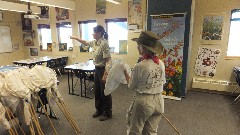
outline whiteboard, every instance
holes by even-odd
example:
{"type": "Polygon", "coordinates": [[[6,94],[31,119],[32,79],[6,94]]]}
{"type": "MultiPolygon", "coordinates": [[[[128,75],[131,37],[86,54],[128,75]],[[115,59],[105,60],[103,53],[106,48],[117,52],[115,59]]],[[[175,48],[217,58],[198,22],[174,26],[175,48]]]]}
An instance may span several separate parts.
{"type": "Polygon", "coordinates": [[[0,53],[8,52],[12,52],[13,50],[12,43],[11,39],[10,26],[0,26],[0,53]]]}

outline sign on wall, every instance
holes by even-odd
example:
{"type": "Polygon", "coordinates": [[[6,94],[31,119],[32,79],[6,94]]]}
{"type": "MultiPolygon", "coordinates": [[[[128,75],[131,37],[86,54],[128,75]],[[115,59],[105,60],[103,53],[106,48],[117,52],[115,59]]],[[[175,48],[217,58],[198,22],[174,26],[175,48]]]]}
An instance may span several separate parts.
{"type": "Polygon", "coordinates": [[[13,50],[11,36],[10,30],[10,26],[0,26],[0,42],[1,40],[0,45],[0,53],[8,52],[12,52],[13,50]]]}

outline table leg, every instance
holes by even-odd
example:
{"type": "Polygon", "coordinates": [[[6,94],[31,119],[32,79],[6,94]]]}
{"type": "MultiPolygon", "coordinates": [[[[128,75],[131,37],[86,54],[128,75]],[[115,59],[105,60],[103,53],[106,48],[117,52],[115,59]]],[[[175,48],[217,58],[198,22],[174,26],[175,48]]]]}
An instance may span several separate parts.
{"type": "Polygon", "coordinates": [[[69,73],[69,69],[68,72],[68,83],[69,93],[67,94],[71,94],[70,91],[70,79],[69,75],[70,77],[69,73]]]}
{"type": "Polygon", "coordinates": [[[87,96],[87,92],[86,79],[86,75],[84,78],[84,91],[85,89],[84,93],[85,95],[84,96],[85,98],[89,98],[92,99],[92,97],[87,96]]]}

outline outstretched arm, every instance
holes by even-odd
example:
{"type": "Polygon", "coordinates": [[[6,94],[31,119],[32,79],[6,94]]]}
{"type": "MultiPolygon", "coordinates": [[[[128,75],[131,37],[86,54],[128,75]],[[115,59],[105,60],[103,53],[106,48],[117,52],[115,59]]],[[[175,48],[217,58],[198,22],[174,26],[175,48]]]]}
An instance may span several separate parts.
{"type": "Polygon", "coordinates": [[[82,39],[75,36],[70,36],[70,39],[72,39],[76,40],[81,43],[85,45],[87,45],[87,41],[82,39]]]}

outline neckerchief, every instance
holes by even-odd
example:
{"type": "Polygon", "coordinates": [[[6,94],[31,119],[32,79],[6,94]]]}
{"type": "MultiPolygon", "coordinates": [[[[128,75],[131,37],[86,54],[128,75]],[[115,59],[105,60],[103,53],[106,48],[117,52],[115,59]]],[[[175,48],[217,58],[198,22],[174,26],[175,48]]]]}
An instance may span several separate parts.
{"type": "Polygon", "coordinates": [[[145,55],[140,58],[141,60],[141,61],[145,59],[152,59],[154,62],[155,63],[159,65],[159,58],[156,56],[151,55],[147,54],[145,55]]]}

